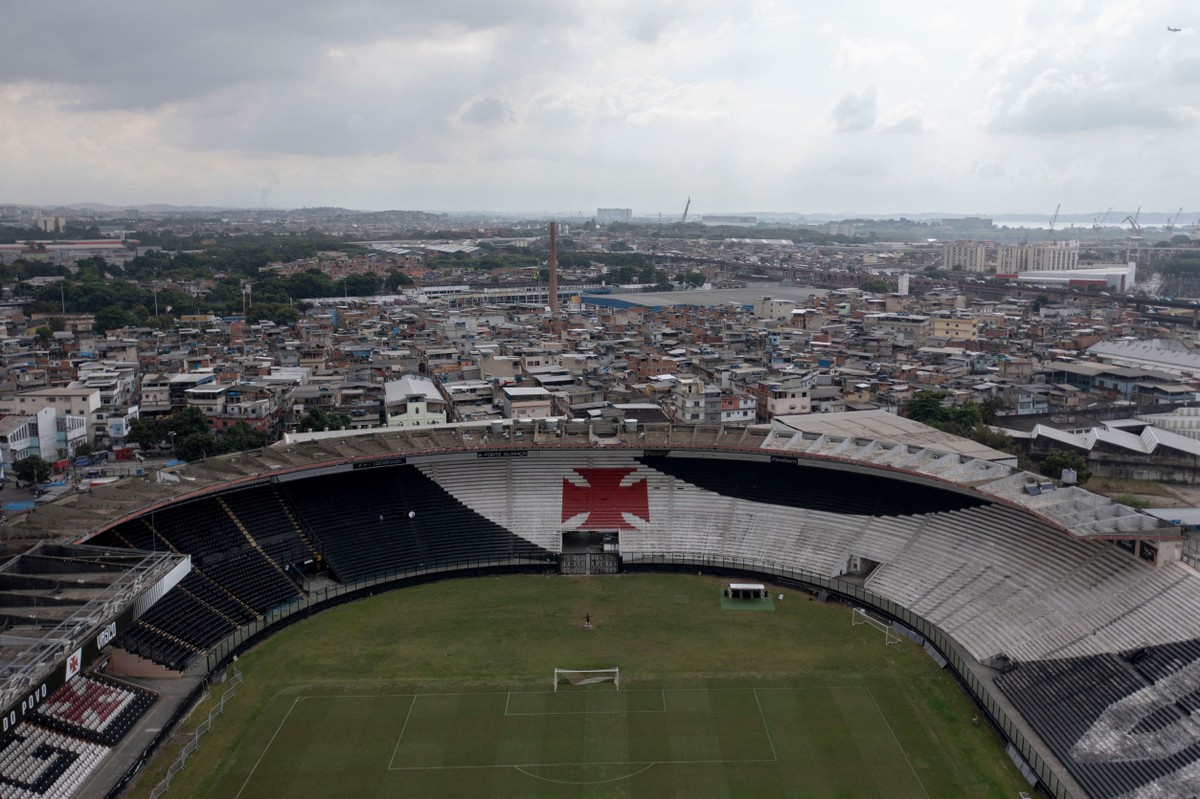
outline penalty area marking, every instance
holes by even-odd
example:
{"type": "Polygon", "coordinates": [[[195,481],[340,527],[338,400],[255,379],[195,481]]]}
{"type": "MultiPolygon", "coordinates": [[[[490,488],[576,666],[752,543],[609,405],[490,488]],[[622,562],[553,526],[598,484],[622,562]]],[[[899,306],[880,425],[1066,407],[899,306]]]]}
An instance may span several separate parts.
{"type": "MultiPolygon", "coordinates": [[[[505,716],[596,715],[635,713],[666,713],[666,692],[672,690],[685,692],[696,691],[750,691],[754,698],[761,724],[772,754],[772,758],[670,760],[664,761],[627,761],[494,764],[406,766],[396,767],[394,761],[417,699],[421,696],[465,696],[496,695],[500,692],[470,693],[414,694],[386,771],[444,771],[512,768],[535,779],[562,784],[603,784],[631,778],[656,765],[697,765],[775,763],[779,762],[777,754],[756,688],[682,688],[678,689],[637,689],[626,692],[660,693],[663,710],[621,711],[583,711],[536,713],[508,713],[509,700],[513,694],[543,694],[555,697],[555,692],[506,692],[505,716]],[[538,768],[586,767],[592,766],[644,766],[636,772],[609,779],[593,781],[575,781],[557,780],[530,773],[524,769],[538,768]]],[[[762,690],[806,690],[781,688],[763,688],[762,690]]]]}
{"type": "Polygon", "coordinates": [[[774,760],[778,760],[777,754],[762,708],[761,703],[758,696],[757,689],[754,689],[754,695],[755,701],[763,727],[764,732],[766,735],[771,748],[772,755],[774,760]]]}
{"type": "Polygon", "coordinates": [[[929,794],[911,762],[906,751],[899,741],[890,723],[879,704],[869,686],[864,686],[867,694],[870,698],[897,747],[900,751],[922,791],[927,799],[929,799],[929,794]]]}
{"type": "Polygon", "coordinates": [[[245,789],[273,743],[287,721],[288,718],[298,702],[306,697],[301,696],[294,699],[292,704],[283,718],[258,759],[245,780],[234,799],[239,799],[242,793],[245,789]]]}
{"type": "Polygon", "coordinates": [[[396,755],[399,749],[400,744],[412,713],[412,711],[415,706],[417,696],[415,693],[411,698],[410,705],[405,717],[403,724],[388,764],[388,770],[392,770],[392,766],[396,755]]]}
{"type": "Polygon", "coordinates": [[[530,777],[552,783],[568,785],[589,785],[610,783],[632,778],[637,776],[658,764],[657,762],[650,762],[637,771],[624,775],[602,780],[580,781],[561,780],[553,779],[534,774],[527,771],[521,766],[513,766],[517,771],[530,777]]]}

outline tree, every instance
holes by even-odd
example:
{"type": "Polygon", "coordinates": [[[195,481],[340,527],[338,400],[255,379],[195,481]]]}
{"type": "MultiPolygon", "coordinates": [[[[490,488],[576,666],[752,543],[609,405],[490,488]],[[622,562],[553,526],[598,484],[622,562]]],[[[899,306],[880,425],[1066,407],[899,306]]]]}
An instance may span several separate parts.
{"type": "Polygon", "coordinates": [[[135,317],[130,312],[118,307],[110,306],[95,313],[93,329],[97,333],[103,334],[109,330],[126,327],[135,323],[135,317]]]}
{"type": "Polygon", "coordinates": [[[138,418],[132,422],[126,439],[131,443],[136,443],[145,448],[156,448],[168,444],[171,432],[175,432],[176,446],[186,437],[196,433],[208,433],[208,419],[198,408],[189,406],[162,420],[157,420],[138,418]]]}
{"type": "Polygon", "coordinates": [[[380,280],[377,275],[370,273],[364,273],[346,276],[343,281],[345,293],[351,296],[371,296],[379,293],[380,284],[380,280]]]}
{"type": "Polygon", "coordinates": [[[992,429],[985,424],[981,424],[973,429],[968,437],[976,442],[995,450],[1016,454],[1019,449],[1011,436],[1001,431],[992,429]]]}
{"type": "Polygon", "coordinates": [[[234,452],[260,448],[266,446],[269,441],[269,437],[267,433],[253,428],[244,422],[237,422],[223,432],[217,442],[220,452],[234,452]]]}
{"type": "Polygon", "coordinates": [[[995,396],[984,399],[979,405],[983,424],[988,425],[994,424],[997,418],[999,411],[1004,408],[1003,400],[995,396]]]}
{"type": "Polygon", "coordinates": [[[942,400],[947,395],[942,392],[920,391],[915,394],[904,407],[904,413],[905,417],[931,426],[935,426],[942,421],[945,409],[942,405],[942,400]]]}
{"type": "Polygon", "coordinates": [[[859,287],[864,291],[874,293],[886,293],[890,290],[887,282],[881,278],[876,278],[863,282],[859,287]]]}
{"type": "Polygon", "coordinates": [[[12,466],[14,473],[19,480],[32,483],[43,483],[48,479],[51,473],[51,465],[39,456],[31,455],[16,461],[12,466]]]}
{"type": "Polygon", "coordinates": [[[194,432],[177,441],[175,445],[175,456],[183,460],[192,461],[200,459],[219,452],[219,446],[217,441],[209,432],[194,432]]]}
{"type": "Polygon", "coordinates": [[[333,413],[327,413],[320,409],[315,408],[308,411],[300,421],[298,426],[299,432],[307,432],[331,430],[340,430],[350,428],[351,418],[347,414],[333,413]]]}
{"type": "Polygon", "coordinates": [[[407,275],[401,272],[394,271],[390,272],[385,282],[386,287],[389,292],[395,292],[399,286],[404,286],[413,285],[413,280],[407,275]]]}
{"type": "Polygon", "coordinates": [[[1041,473],[1055,479],[1061,479],[1063,470],[1068,468],[1076,470],[1078,484],[1083,484],[1089,479],[1092,473],[1085,459],[1076,452],[1067,450],[1052,450],[1042,460],[1040,467],[1041,473]]]}
{"type": "Polygon", "coordinates": [[[301,315],[298,309],[285,303],[256,303],[247,308],[246,321],[252,324],[265,319],[273,322],[277,325],[287,327],[298,321],[301,315]]]}
{"type": "Polygon", "coordinates": [[[49,326],[44,325],[38,327],[35,332],[36,337],[43,346],[49,343],[52,337],[52,332],[53,332],[49,326]]]}

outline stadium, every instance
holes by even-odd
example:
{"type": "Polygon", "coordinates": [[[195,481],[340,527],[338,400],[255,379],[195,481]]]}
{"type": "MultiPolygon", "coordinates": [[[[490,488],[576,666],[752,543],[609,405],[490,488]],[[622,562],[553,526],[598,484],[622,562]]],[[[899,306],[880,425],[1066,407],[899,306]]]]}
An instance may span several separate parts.
{"type": "MultiPolygon", "coordinates": [[[[0,568],[6,598],[0,794],[7,796],[119,795],[198,698],[237,678],[236,657],[317,611],[382,591],[461,576],[513,573],[628,576],[672,571],[728,578],[726,592],[753,591],[760,602],[784,590],[847,603],[880,640],[911,640],[962,687],[1028,783],[1047,796],[1144,799],[1195,795],[1200,784],[1200,644],[1193,622],[1200,581],[1183,559],[1180,529],[1098,496],[968,454],[841,434],[750,427],[567,423],[543,420],[346,435],[321,434],[92,489],[14,519],[3,528],[10,550],[26,550],[0,568]],[[175,676],[195,687],[172,697],[140,688],[137,678],[175,676]],[[157,712],[154,736],[128,734],[157,712]]],[[[542,691],[504,691],[500,716],[532,718],[565,741],[572,727],[553,727],[558,719],[638,718],[637,748],[614,765],[694,762],[667,751],[670,725],[740,726],[756,731],[720,746],[724,764],[784,760],[782,698],[762,704],[764,688],[689,696],[662,686],[634,692],[626,663],[558,663],[563,669],[622,669],[617,673],[565,672],[562,692],[558,672],[546,673],[542,691]]],[[[387,714],[404,721],[383,764],[422,767],[420,745],[401,746],[421,729],[446,731],[433,699],[409,697],[387,714]]],[[[316,703],[295,700],[272,736],[315,734],[300,721],[316,703]]],[[[492,761],[461,760],[461,769],[505,762],[502,739],[492,761]]],[[[488,701],[480,694],[452,696],[455,709],[488,701]]],[[[629,768],[611,777],[633,784],[629,768]]]]}

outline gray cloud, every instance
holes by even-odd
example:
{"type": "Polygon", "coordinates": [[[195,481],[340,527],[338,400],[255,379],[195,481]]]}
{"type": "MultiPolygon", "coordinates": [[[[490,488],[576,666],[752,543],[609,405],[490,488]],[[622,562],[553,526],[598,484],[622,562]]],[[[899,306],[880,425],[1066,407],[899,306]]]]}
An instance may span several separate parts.
{"type": "Polygon", "coordinates": [[[866,130],[874,126],[876,111],[876,90],[874,86],[870,86],[858,93],[847,93],[834,105],[830,113],[831,122],[837,132],[849,132],[866,130]]]}
{"type": "Polygon", "coordinates": [[[337,47],[364,47],[376,43],[396,43],[416,47],[432,38],[462,39],[477,32],[526,37],[576,24],[578,18],[570,6],[548,0],[513,0],[501,4],[485,0],[446,0],[434,3],[394,3],[381,0],[345,3],[275,0],[212,0],[202,3],[143,4],[129,0],[116,0],[83,13],[77,3],[15,4],[5,7],[4,26],[9,35],[0,51],[0,84],[27,81],[56,83],[76,88],[75,103],[85,109],[153,109],[167,103],[190,100],[241,85],[272,81],[297,84],[320,74],[326,52],[337,47]]]}
{"type": "Polygon", "coordinates": [[[474,101],[459,117],[463,124],[485,127],[490,127],[515,120],[512,111],[502,100],[493,96],[488,96],[474,101]]]}
{"type": "Polygon", "coordinates": [[[1161,104],[1165,98],[1140,83],[1104,83],[1057,69],[1049,69],[1037,75],[1026,86],[1010,86],[995,98],[987,128],[993,132],[1014,133],[1067,133],[1102,130],[1119,127],[1163,128],[1187,127],[1195,123],[1196,113],[1185,106],[1161,104]]]}
{"type": "Polygon", "coordinates": [[[1100,8],[1046,4],[1000,18],[987,6],[918,0],[912,5],[881,4],[867,15],[847,4],[726,3],[626,0],[563,3],[558,0],[345,0],[207,0],[202,3],[54,0],[5,4],[0,69],[0,201],[65,202],[79,200],[259,204],[266,185],[275,204],[453,208],[485,207],[586,209],[598,203],[678,210],[689,193],[713,210],[744,208],[920,210],[965,201],[970,209],[1025,207],[1034,187],[1050,187],[1066,209],[1074,203],[1065,185],[1090,204],[1097,195],[1138,195],[1128,203],[1177,207],[1200,179],[1200,167],[1179,154],[1191,152],[1200,70],[1192,34],[1166,34],[1154,8],[1102,0],[1100,8]],[[1048,131],[1103,133],[1044,137],[1048,131]]]}

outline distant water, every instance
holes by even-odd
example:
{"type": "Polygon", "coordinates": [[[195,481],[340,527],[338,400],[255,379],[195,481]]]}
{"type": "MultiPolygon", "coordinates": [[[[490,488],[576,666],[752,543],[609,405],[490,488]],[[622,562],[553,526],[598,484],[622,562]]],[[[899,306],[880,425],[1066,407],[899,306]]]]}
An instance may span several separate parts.
{"type": "MultiPolygon", "coordinates": [[[[1049,230],[1049,219],[1041,220],[1022,220],[1002,221],[998,220],[993,223],[998,227],[1021,228],[1049,230]]],[[[1076,223],[1075,230],[1091,230],[1091,224],[1081,225],[1076,223]]],[[[1056,223],[1055,228],[1058,231],[1069,229],[1069,225],[1065,225],[1061,223],[1056,223]]]]}

